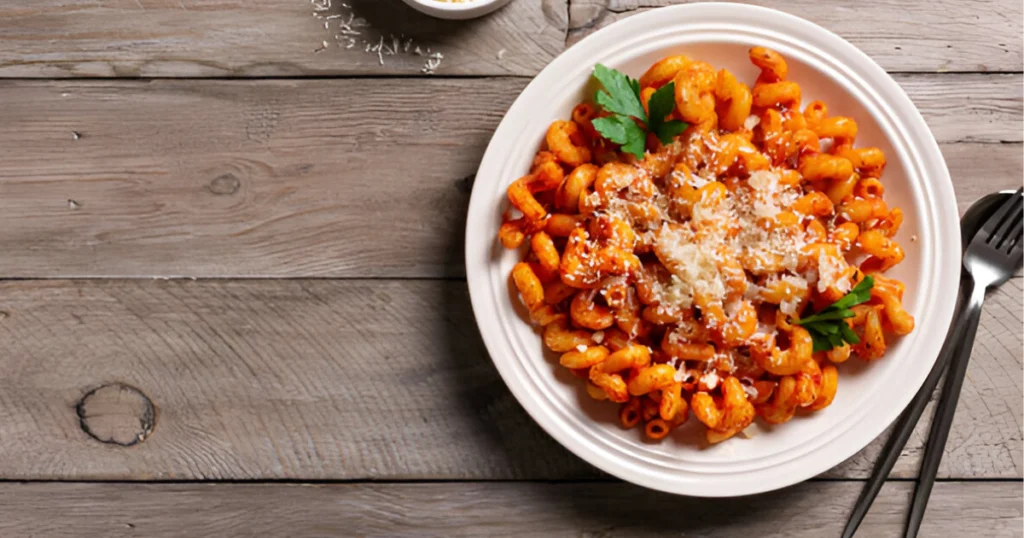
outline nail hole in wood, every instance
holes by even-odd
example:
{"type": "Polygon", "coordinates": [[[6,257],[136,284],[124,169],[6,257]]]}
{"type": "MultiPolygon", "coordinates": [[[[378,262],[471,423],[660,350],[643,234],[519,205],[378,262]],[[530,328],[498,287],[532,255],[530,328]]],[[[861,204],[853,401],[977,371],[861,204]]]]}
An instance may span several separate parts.
{"type": "Polygon", "coordinates": [[[155,425],[155,408],[151,400],[137,388],[121,383],[112,383],[101,386],[86,393],[76,406],[81,428],[84,432],[97,441],[127,447],[143,442],[153,432],[155,425]]]}

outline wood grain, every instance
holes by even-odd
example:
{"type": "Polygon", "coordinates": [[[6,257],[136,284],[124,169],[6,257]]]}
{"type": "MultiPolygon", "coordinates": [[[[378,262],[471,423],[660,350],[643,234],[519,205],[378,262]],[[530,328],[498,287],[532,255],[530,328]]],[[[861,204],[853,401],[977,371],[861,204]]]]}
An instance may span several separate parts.
{"type": "MultiPolygon", "coordinates": [[[[185,535],[197,538],[350,536],[631,537],[684,536],[688,538],[732,538],[751,534],[768,538],[815,538],[838,535],[862,485],[858,482],[811,482],[767,494],[728,500],[677,497],[615,482],[549,483],[506,483],[372,484],[289,485],[285,484],[0,484],[0,533],[9,538],[45,535],[60,538],[75,536],[111,537],[185,535]]],[[[1020,538],[1022,519],[1022,491],[1020,482],[940,482],[934,487],[921,535],[938,538],[1020,538]]],[[[899,535],[914,484],[892,481],[883,487],[858,536],[885,537],[899,535]]]]}
{"type": "MultiPolygon", "coordinates": [[[[335,479],[567,479],[601,476],[543,434],[514,400],[490,363],[475,328],[464,283],[448,281],[310,280],[241,281],[219,280],[0,281],[0,420],[4,434],[0,449],[0,479],[94,480],[335,479]],[[144,442],[126,448],[100,443],[82,431],[75,404],[94,388],[116,382],[134,386],[155,405],[155,424],[144,442]]],[[[980,335],[990,341],[976,350],[940,474],[942,478],[1022,478],[1021,459],[1021,375],[1021,347],[1021,292],[1021,278],[991,297],[980,335]]],[[[915,477],[927,420],[923,421],[894,472],[894,477],[915,477]]],[[[826,476],[864,478],[882,440],[826,476]]]]}
{"type": "MultiPolygon", "coordinates": [[[[0,81],[4,120],[0,122],[0,230],[0,277],[32,278],[189,276],[194,277],[457,277],[463,275],[462,237],[471,181],[494,128],[527,81],[507,79],[214,80],[94,81],[0,81]],[[353,95],[359,95],[363,106],[348,106],[353,95]]],[[[1021,75],[902,75],[898,78],[919,106],[941,143],[953,175],[961,208],[986,192],[1021,184],[1021,75]],[[966,141],[995,142],[1005,140],[1011,144],[962,143],[966,141]]]]}
{"type": "MultiPolygon", "coordinates": [[[[441,21],[418,14],[397,0],[321,0],[286,2],[267,0],[101,0],[85,3],[69,0],[38,0],[28,3],[0,3],[0,77],[217,77],[421,74],[427,58],[415,52],[416,45],[444,55],[435,73],[457,75],[534,75],[569,44],[610,22],[655,6],[676,3],[669,0],[518,0],[490,17],[462,22],[441,21]],[[352,32],[345,32],[340,24],[353,18],[352,32]],[[382,56],[366,48],[382,46],[382,56]],[[414,40],[407,51],[404,38],[414,40]]],[[[948,0],[907,5],[894,0],[849,0],[827,4],[806,0],[784,3],[762,0],[753,3],[782,10],[812,20],[850,40],[888,70],[926,72],[958,71],[1021,72],[1021,4],[1003,0],[994,5],[977,0],[963,2],[948,0]]]]}
{"type": "Polygon", "coordinates": [[[220,77],[421,74],[434,53],[443,55],[434,73],[448,75],[534,75],[564,48],[567,13],[566,0],[521,0],[488,17],[466,22],[443,21],[422,15],[398,0],[162,0],[34,0],[0,4],[0,77],[220,77]]]}
{"type": "MultiPolygon", "coordinates": [[[[746,0],[742,2],[781,10],[810,20],[838,34],[865,52],[886,69],[892,71],[957,71],[1020,72],[1022,65],[1022,44],[1019,36],[1022,23],[1022,8],[1019,2],[1004,0],[994,3],[977,0],[940,0],[929,2],[905,2],[897,0],[878,0],[867,2],[856,0],[842,0],[824,3],[813,0],[790,0],[783,3],[771,0],[746,0]]],[[[573,43],[585,36],[616,21],[657,7],[690,2],[686,0],[571,0],[570,5],[570,26],[568,42],[573,43]]]]}

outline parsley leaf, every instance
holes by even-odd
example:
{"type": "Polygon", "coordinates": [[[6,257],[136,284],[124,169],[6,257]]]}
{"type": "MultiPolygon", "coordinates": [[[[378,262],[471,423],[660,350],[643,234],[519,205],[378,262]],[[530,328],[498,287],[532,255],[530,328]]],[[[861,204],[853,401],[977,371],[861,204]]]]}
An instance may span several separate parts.
{"type": "Polygon", "coordinates": [[[871,276],[865,276],[850,292],[818,313],[792,322],[806,328],[812,337],[814,352],[825,351],[848,344],[860,344],[860,339],[844,320],[856,316],[849,308],[869,300],[874,281],[871,276]]]}
{"type": "Polygon", "coordinates": [[[650,114],[648,125],[649,131],[654,133],[663,144],[668,144],[688,127],[687,123],[677,120],[664,121],[666,117],[670,115],[675,107],[675,89],[674,82],[670,82],[654,92],[648,103],[650,114]]]}
{"type": "Polygon", "coordinates": [[[674,83],[667,84],[653,93],[648,103],[651,114],[649,119],[641,101],[641,90],[639,82],[616,70],[597,63],[592,74],[604,87],[595,94],[595,102],[613,115],[592,120],[595,130],[608,140],[621,146],[623,151],[643,159],[648,132],[654,133],[663,144],[669,143],[687,128],[687,124],[677,120],[664,121],[673,112],[675,105],[675,94],[674,83]]]}
{"type": "Polygon", "coordinates": [[[637,118],[646,123],[647,117],[640,100],[640,93],[639,82],[631,79],[624,74],[601,64],[597,64],[594,69],[593,74],[604,87],[604,90],[599,90],[595,97],[597,103],[610,112],[619,115],[637,118]]]}
{"type": "Polygon", "coordinates": [[[643,155],[646,138],[645,132],[638,126],[634,120],[628,117],[618,115],[594,119],[592,123],[595,129],[607,139],[622,146],[623,151],[635,154],[643,155]]]}

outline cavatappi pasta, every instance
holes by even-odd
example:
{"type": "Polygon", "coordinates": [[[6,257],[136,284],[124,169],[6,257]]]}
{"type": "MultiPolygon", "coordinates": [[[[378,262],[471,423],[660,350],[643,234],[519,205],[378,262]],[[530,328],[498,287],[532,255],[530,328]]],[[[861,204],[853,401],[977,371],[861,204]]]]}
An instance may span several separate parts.
{"type": "Polygon", "coordinates": [[[543,328],[543,344],[559,355],[559,363],[583,379],[589,396],[619,404],[621,425],[642,428],[650,439],[661,439],[693,415],[706,426],[708,442],[720,442],[745,429],[757,417],[771,424],[785,423],[798,413],[820,410],[831,404],[838,388],[837,365],[854,356],[871,361],[884,356],[887,335],[905,335],[914,328],[914,320],[902,307],[903,284],[880,274],[903,260],[904,252],[893,239],[902,221],[902,211],[886,205],[881,177],[887,160],[879,148],[854,146],[858,126],[852,118],[830,115],[824,102],[801,103],[801,86],[787,78],[787,62],[773,50],[754,46],[748,55],[761,74],[750,88],[728,72],[680,55],[658,60],[639,80],[642,105],[661,86],[674,82],[676,106],[673,115],[691,125],[670,144],[649,135],[643,160],[622,152],[596,132],[591,120],[604,114],[592,103],[579,103],[569,119],[552,122],[529,173],[507,188],[512,207],[498,235],[505,248],[527,246],[525,258],[512,269],[512,281],[535,324],[543,328]],[[874,279],[869,301],[852,308],[853,316],[845,320],[861,342],[815,353],[811,334],[794,320],[833,304],[869,273],[874,279]]]}

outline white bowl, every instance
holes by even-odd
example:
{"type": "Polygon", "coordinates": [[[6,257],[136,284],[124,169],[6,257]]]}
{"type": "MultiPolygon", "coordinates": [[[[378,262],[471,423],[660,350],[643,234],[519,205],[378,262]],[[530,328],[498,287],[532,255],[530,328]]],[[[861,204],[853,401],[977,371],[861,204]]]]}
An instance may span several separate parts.
{"type": "Polygon", "coordinates": [[[511,0],[468,0],[461,2],[447,2],[436,0],[404,0],[406,4],[423,13],[439,18],[460,20],[478,17],[493,12],[506,4],[511,0]]]}
{"type": "Polygon", "coordinates": [[[960,237],[954,193],[942,155],[923,118],[900,87],[870,58],[831,32],[795,16],[751,5],[704,3],[658,9],[620,21],[590,36],[558,57],[532,81],[508,111],[492,139],[480,167],[470,203],[466,240],[467,275],[475,317],[492,360],[517,400],[549,434],[581,458],[612,475],[654,489],[685,495],[715,497],[751,494],[789,486],[830,469],[866,446],[900,414],[922,383],[937,356],[951,320],[959,278],[960,237]],[[496,237],[506,203],[505,187],[526,172],[551,120],[569,117],[572,106],[584,97],[593,65],[600,62],[637,77],[653,62],[669,53],[683,53],[733,71],[740,80],[752,83],[758,73],[746,57],[750,45],[768,46],[788,59],[791,79],[801,83],[805,102],[822,98],[832,114],[854,117],[860,126],[857,145],[882,147],[889,161],[883,179],[888,203],[905,211],[905,221],[897,238],[906,250],[906,260],[889,273],[906,283],[905,306],[916,317],[916,331],[892,344],[884,359],[870,363],[852,359],[841,368],[838,393],[830,407],[745,439],[741,437],[704,449],[696,439],[699,429],[692,418],[680,431],[659,444],[643,441],[641,432],[619,428],[616,405],[590,401],[579,381],[544,354],[540,337],[525,319],[509,285],[509,272],[522,253],[503,250],[496,237]]]}

